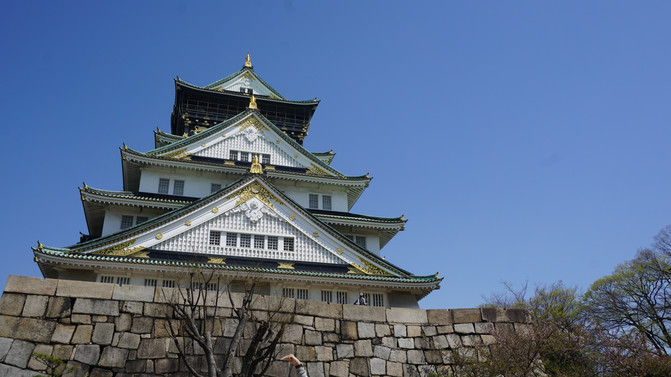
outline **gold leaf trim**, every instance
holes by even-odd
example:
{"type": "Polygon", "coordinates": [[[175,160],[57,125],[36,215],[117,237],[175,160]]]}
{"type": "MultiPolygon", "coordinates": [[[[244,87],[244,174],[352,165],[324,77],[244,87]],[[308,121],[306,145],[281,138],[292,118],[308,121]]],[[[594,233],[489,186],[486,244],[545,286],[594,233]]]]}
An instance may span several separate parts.
{"type": "Polygon", "coordinates": [[[278,262],[278,269],[286,269],[293,270],[295,269],[294,264],[295,263],[292,263],[278,262]]]}
{"type": "Polygon", "coordinates": [[[177,150],[166,154],[161,157],[177,158],[180,158],[186,156],[186,154],[187,148],[182,148],[177,150]]]}
{"type": "Polygon", "coordinates": [[[231,199],[237,197],[238,199],[235,205],[236,207],[242,204],[255,197],[272,209],[274,209],[274,206],[271,201],[272,200],[283,206],[284,204],[282,201],[258,183],[258,182],[254,182],[243,188],[243,189],[228,196],[224,199],[231,199]]]}
{"type": "Polygon", "coordinates": [[[343,255],[343,250],[342,248],[338,248],[337,251],[337,253],[341,255],[342,253],[343,255]]]}
{"type": "Polygon", "coordinates": [[[157,240],[161,240],[163,238],[163,234],[161,233],[157,233],[155,237],[157,240]]]}
{"type": "Polygon", "coordinates": [[[225,262],[225,258],[221,257],[209,257],[208,262],[206,263],[213,264],[226,264],[225,262]]]}
{"type": "Polygon", "coordinates": [[[289,217],[290,220],[293,221],[297,218],[296,217],[294,214],[291,214],[289,217]]]}
{"type": "Polygon", "coordinates": [[[315,164],[311,164],[311,167],[307,169],[307,173],[315,175],[329,175],[327,172],[316,165],[315,164]]]}
{"type": "Polygon", "coordinates": [[[216,206],[212,208],[212,212],[214,213],[218,213],[219,210],[218,207],[217,208],[216,206]]]}
{"type": "Polygon", "coordinates": [[[250,127],[254,127],[262,133],[267,130],[269,129],[255,118],[253,117],[246,120],[246,121],[241,124],[239,131],[242,131],[250,127]]]}
{"type": "Polygon", "coordinates": [[[137,238],[118,244],[114,245],[98,251],[91,253],[97,255],[104,255],[123,256],[128,255],[134,252],[139,251],[128,247],[132,246],[137,240],[137,238]]]}
{"type": "Polygon", "coordinates": [[[385,276],[392,275],[366,260],[360,257],[359,258],[360,262],[364,265],[362,266],[358,266],[360,269],[368,274],[373,275],[387,275],[385,276]]]}

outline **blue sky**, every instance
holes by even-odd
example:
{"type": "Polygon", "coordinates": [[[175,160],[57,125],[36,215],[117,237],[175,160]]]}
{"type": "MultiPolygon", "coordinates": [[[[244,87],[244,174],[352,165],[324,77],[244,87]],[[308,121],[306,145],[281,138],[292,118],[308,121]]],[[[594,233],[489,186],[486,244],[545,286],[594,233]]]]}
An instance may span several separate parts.
{"type": "Polygon", "coordinates": [[[388,260],[419,275],[439,272],[445,279],[441,288],[420,302],[424,308],[472,307],[482,303],[482,296],[501,289],[500,282],[543,284],[560,280],[583,289],[649,244],[656,233],[671,222],[670,184],[671,140],[671,3],[662,1],[520,2],[310,2],[306,1],[208,2],[7,2],[0,14],[0,65],[3,76],[2,108],[5,148],[2,227],[6,233],[0,268],[0,286],[9,274],[41,276],[29,250],[38,240],[49,246],[70,246],[86,228],[77,188],[83,181],[95,188],[121,190],[120,145],[143,151],[153,148],[152,129],[169,130],[176,75],[192,84],[205,85],[240,69],[249,50],[256,72],[288,99],[321,99],[305,144],[312,151],[336,150],[333,166],[348,175],[370,174],[375,178],[352,212],[383,216],[402,215],[409,219],[406,228],[381,251],[388,260]]]}

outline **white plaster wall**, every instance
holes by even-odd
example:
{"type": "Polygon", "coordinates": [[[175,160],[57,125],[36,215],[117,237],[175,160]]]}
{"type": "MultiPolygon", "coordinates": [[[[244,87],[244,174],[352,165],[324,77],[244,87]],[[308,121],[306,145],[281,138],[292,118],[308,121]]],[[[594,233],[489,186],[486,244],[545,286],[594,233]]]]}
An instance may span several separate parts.
{"type": "Polygon", "coordinates": [[[271,159],[271,165],[295,167],[305,167],[296,161],[296,159],[278,147],[274,141],[265,138],[270,133],[267,131],[260,131],[251,126],[241,132],[229,137],[223,138],[218,142],[198,151],[193,155],[222,159],[229,159],[231,150],[256,153],[259,154],[269,154],[271,159]],[[255,137],[247,137],[244,132],[256,133],[255,137]]]}
{"type": "Polygon", "coordinates": [[[321,195],[331,195],[332,199],[332,206],[331,210],[335,211],[348,212],[347,194],[344,188],[328,185],[315,185],[297,183],[293,184],[291,182],[275,181],[272,183],[284,193],[303,207],[308,209],[309,203],[309,194],[319,194],[320,198],[319,209],[322,209],[321,195]]]}
{"type": "MultiPolygon", "coordinates": [[[[123,215],[135,216],[145,216],[151,219],[165,212],[160,210],[146,208],[113,206],[107,209],[105,213],[102,232],[101,236],[105,236],[117,232],[121,230],[121,220],[123,215]]],[[[135,224],[135,218],[134,220],[134,226],[135,224]]]]}
{"type": "Polygon", "coordinates": [[[211,194],[211,183],[219,183],[223,188],[241,177],[227,177],[223,175],[219,175],[212,173],[193,171],[189,171],[181,169],[173,169],[154,168],[150,169],[143,169],[141,174],[139,191],[143,192],[158,193],[159,179],[164,178],[170,179],[170,185],[168,194],[172,195],[175,180],[184,180],[184,196],[193,197],[203,197],[211,194]]]}

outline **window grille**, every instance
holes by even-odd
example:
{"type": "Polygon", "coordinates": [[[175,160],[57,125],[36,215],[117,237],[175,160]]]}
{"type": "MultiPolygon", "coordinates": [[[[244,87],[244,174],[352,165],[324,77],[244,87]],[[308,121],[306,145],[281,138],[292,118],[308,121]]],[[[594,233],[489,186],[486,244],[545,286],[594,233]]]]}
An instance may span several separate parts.
{"type": "Polygon", "coordinates": [[[217,291],[217,282],[211,282],[207,284],[207,290],[210,291],[217,291]]]}
{"type": "Polygon", "coordinates": [[[300,289],[300,288],[296,290],[296,298],[299,299],[308,299],[308,289],[300,289]]]}
{"type": "Polygon", "coordinates": [[[267,248],[270,250],[278,250],[278,237],[274,236],[268,236],[268,243],[267,248]]]}
{"type": "Polygon", "coordinates": [[[148,219],[148,217],[142,216],[137,216],[136,219],[136,225],[138,225],[142,223],[147,221],[148,219]]]}
{"type": "Polygon", "coordinates": [[[332,206],[331,205],[331,196],[329,195],[323,195],[322,198],[322,208],[325,210],[331,210],[332,206]]]}
{"type": "Polygon", "coordinates": [[[130,283],[130,278],[128,277],[117,277],[117,279],[116,280],[118,285],[129,285],[130,283]]]}
{"type": "Polygon", "coordinates": [[[133,226],[133,220],[134,220],[133,216],[129,216],[123,215],[121,221],[121,229],[125,229],[129,228],[133,226]]]}
{"type": "Polygon", "coordinates": [[[372,294],[372,301],[373,302],[369,301],[370,305],[380,307],[384,307],[384,295],[382,294],[372,294]]]}
{"type": "Polygon", "coordinates": [[[265,237],[261,235],[254,235],[254,248],[259,249],[264,249],[265,243],[265,237]]]}
{"type": "Polygon", "coordinates": [[[346,291],[337,291],[336,294],[337,303],[342,304],[348,304],[347,298],[348,296],[346,291]]]}
{"type": "Polygon", "coordinates": [[[103,283],[114,283],[114,277],[112,276],[101,276],[100,278],[100,282],[103,283]]]}
{"type": "Polygon", "coordinates": [[[147,287],[156,287],[157,283],[157,280],[155,279],[144,279],[144,286],[147,287]]]}
{"type": "Polygon", "coordinates": [[[182,180],[175,180],[174,182],[173,191],[173,195],[178,195],[180,196],[184,194],[184,181],[182,180]]]}
{"type": "Polygon", "coordinates": [[[215,245],[219,246],[221,241],[221,232],[219,231],[210,231],[209,244],[211,245],[215,245]]]}
{"type": "Polygon", "coordinates": [[[168,288],[174,288],[175,286],[175,281],[173,280],[163,280],[162,285],[163,287],[168,288]]]}
{"type": "Polygon", "coordinates": [[[282,297],[293,298],[295,297],[295,292],[294,288],[283,288],[282,291],[282,297]]]}
{"type": "Polygon", "coordinates": [[[250,248],[251,246],[251,235],[249,234],[240,234],[240,247],[250,248]]]}
{"type": "Polygon", "coordinates": [[[160,178],[159,180],[158,191],[159,194],[168,194],[169,190],[169,179],[164,178],[160,178]]]}
{"type": "Polygon", "coordinates": [[[237,245],[237,238],[238,234],[236,233],[227,233],[226,236],[226,246],[236,247],[237,245]]]}
{"type": "Polygon", "coordinates": [[[249,153],[247,152],[239,152],[240,157],[239,160],[243,162],[249,162],[249,153]]]}
{"type": "Polygon", "coordinates": [[[202,282],[193,282],[192,281],[191,288],[193,291],[202,290],[203,286],[202,282]]]}
{"type": "Polygon", "coordinates": [[[318,208],[319,200],[318,200],[319,198],[317,194],[309,194],[309,208],[313,209],[317,209],[318,208]]]}
{"type": "Polygon", "coordinates": [[[333,300],[333,292],[331,291],[321,291],[321,301],[328,303],[331,303],[333,300]]]}
{"type": "Polygon", "coordinates": [[[360,246],[364,248],[366,248],[366,237],[364,236],[355,236],[355,243],[360,246]]]}
{"type": "Polygon", "coordinates": [[[262,154],[261,157],[261,162],[263,165],[267,165],[271,163],[270,160],[270,155],[268,154],[262,154]]]}
{"type": "Polygon", "coordinates": [[[238,152],[233,150],[230,150],[229,155],[229,159],[234,160],[238,160],[238,152]]]}
{"type": "Polygon", "coordinates": [[[289,237],[284,237],[283,240],[283,245],[284,251],[294,251],[294,239],[289,237]]]}

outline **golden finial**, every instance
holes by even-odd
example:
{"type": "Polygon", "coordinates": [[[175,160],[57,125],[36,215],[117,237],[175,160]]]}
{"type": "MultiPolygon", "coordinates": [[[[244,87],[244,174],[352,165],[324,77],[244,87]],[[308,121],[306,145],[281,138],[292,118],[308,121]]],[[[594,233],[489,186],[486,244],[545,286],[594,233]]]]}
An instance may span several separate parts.
{"type": "Polygon", "coordinates": [[[439,272],[436,272],[434,276],[436,277],[434,278],[438,278],[439,272]]]}
{"type": "Polygon", "coordinates": [[[250,173],[255,174],[262,174],[263,172],[261,164],[260,164],[258,159],[258,155],[254,155],[251,167],[250,168],[250,173]]]}
{"type": "Polygon", "coordinates": [[[124,142],[123,144],[123,150],[127,150],[128,148],[126,144],[124,142]]]}
{"type": "Polygon", "coordinates": [[[254,94],[252,97],[249,105],[248,108],[254,110],[258,109],[254,94]]]}
{"type": "Polygon", "coordinates": [[[43,246],[38,239],[37,243],[37,247],[38,249],[42,249],[43,247],[43,246]]]}
{"type": "Polygon", "coordinates": [[[84,181],[83,183],[83,189],[88,189],[88,187],[86,183],[84,181]]]}
{"type": "Polygon", "coordinates": [[[404,219],[404,214],[402,214],[402,216],[400,218],[401,221],[408,221],[404,219]]]}
{"type": "Polygon", "coordinates": [[[317,102],[317,97],[314,97],[313,102],[317,102]]]}
{"type": "Polygon", "coordinates": [[[329,154],[333,155],[334,153],[333,149],[332,148],[329,152],[329,154]]]}
{"type": "Polygon", "coordinates": [[[248,52],[246,57],[244,67],[247,68],[253,68],[253,66],[252,66],[249,52],[248,52]]]}
{"type": "Polygon", "coordinates": [[[366,178],[370,178],[369,174],[371,173],[367,172],[365,176],[366,178]]]}

